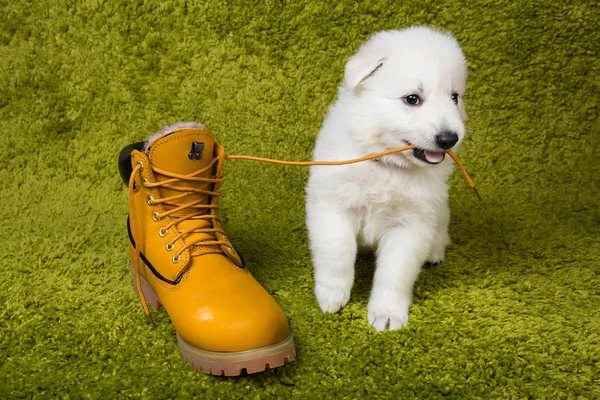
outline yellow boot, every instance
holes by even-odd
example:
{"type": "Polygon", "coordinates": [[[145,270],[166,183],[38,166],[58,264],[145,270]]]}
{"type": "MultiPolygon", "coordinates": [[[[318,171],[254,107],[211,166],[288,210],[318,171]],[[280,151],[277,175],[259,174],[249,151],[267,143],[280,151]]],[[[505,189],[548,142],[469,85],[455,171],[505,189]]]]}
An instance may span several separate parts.
{"type": "Polygon", "coordinates": [[[215,142],[213,134],[197,123],[183,123],[167,128],[150,138],[149,144],[137,143],[122,150],[119,161],[120,174],[129,187],[129,249],[134,277],[134,286],[142,301],[145,312],[150,316],[146,302],[156,308],[164,307],[175,327],[180,351],[189,364],[205,373],[230,376],[240,375],[245,369],[249,374],[280,366],[295,359],[294,345],[285,315],[277,303],[253,277],[223,231],[217,212],[224,157],[223,146],[215,142]]]}

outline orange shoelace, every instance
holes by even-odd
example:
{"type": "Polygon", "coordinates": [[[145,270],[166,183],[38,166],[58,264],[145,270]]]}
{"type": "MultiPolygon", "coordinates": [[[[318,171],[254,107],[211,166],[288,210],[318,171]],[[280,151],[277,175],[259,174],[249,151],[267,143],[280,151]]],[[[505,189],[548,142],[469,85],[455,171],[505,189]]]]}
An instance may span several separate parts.
{"type": "MultiPolygon", "coordinates": [[[[371,155],[349,160],[337,161],[304,161],[300,162],[288,161],[241,155],[226,155],[225,158],[230,159],[247,160],[293,166],[335,166],[351,164],[376,159],[388,155],[398,153],[415,148],[415,146],[409,145],[406,146],[386,151],[371,155]]],[[[473,182],[469,176],[466,170],[456,155],[453,152],[449,151],[447,153],[455,162],[469,185],[474,191],[479,200],[482,199],[473,182]]]]}
{"type": "MultiPolygon", "coordinates": [[[[183,193],[160,199],[153,199],[150,195],[147,200],[149,205],[162,204],[171,208],[163,213],[154,212],[152,218],[156,221],[173,214],[186,210],[187,214],[175,216],[170,223],[160,229],[159,234],[166,235],[168,229],[188,219],[221,221],[216,213],[218,206],[215,201],[210,204],[202,204],[207,196],[220,196],[218,189],[207,190],[209,185],[222,183],[225,178],[221,176],[215,176],[211,178],[196,177],[211,169],[218,160],[218,155],[205,168],[188,175],[175,174],[153,167],[153,172],[171,178],[164,181],[153,183],[144,181],[143,185],[150,188],[162,187],[183,193]],[[177,186],[173,184],[180,181],[199,182],[205,183],[200,188],[177,186]],[[184,204],[174,202],[194,193],[204,195],[196,199],[184,204]],[[210,210],[209,214],[204,213],[206,209],[210,210]]],[[[182,231],[166,245],[171,247],[176,240],[194,233],[205,233],[212,234],[216,240],[210,240],[199,238],[188,242],[173,256],[172,260],[175,264],[184,250],[195,245],[209,246],[198,252],[194,251],[193,255],[212,253],[228,253],[227,248],[233,253],[233,248],[219,222],[218,228],[191,228],[182,231]]],[[[129,203],[131,211],[131,224],[133,228],[132,234],[134,238],[136,255],[133,263],[136,285],[145,313],[155,327],[154,322],[148,309],[141,285],[141,278],[139,265],[141,252],[139,240],[140,236],[135,203],[133,199],[136,175],[143,169],[138,163],[133,169],[129,182],[129,203]]],[[[370,160],[412,149],[414,145],[402,147],[355,159],[339,161],[302,161],[298,162],[239,155],[226,155],[224,159],[237,160],[248,160],[292,166],[333,166],[346,165],[370,160]]],[[[481,201],[480,195],[461,162],[453,152],[447,152],[457,165],[469,185],[481,201]]]]}

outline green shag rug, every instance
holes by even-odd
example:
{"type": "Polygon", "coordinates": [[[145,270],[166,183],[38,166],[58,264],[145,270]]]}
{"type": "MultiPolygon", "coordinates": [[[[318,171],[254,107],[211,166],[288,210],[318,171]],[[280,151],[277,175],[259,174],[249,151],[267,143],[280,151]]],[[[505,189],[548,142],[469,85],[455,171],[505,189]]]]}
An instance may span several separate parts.
{"type": "Polygon", "coordinates": [[[0,0],[0,359],[0,398],[256,398],[311,398],[600,399],[600,79],[600,7],[595,1],[437,1],[297,2],[208,1],[0,0]],[[117,172],[117,154],[124,145],[141,140],[164,125],[189,119],[204,122],[230,153],[307,161],[321,123],[341,81],[346,60],[374,31],[426,24],[455,32],[468,58],[470,77],[466,97],[469,135],[459,154],[484,198],[479,203],[458,172],[453,175],[451,194],[453,244],[442,267],[424,271],[417,283],[408,328],[377,334],[366,322],[366,308],[374,263],[373,256],[359,256],[356,282],[349,305],[336,315],[322,315],[313,294],[313,278],[304,219],[304,190],[308,169],[229,161],[221,211],[229,235],[254,274],[286,311],[295,337],[298,360],[282,368],[239,378],[218,378],[195,372],[179,356],[174,331],[165,312],[153,312],[159,328],[152,329],[132,288],[126,245],[127,194],[117,172]]]}

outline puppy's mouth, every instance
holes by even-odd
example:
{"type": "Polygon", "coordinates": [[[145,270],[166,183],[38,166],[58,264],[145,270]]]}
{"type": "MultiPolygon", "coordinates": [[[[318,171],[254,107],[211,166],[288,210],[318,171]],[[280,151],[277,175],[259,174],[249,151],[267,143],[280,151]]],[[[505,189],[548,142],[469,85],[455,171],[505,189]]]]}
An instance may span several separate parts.
{"type": "MultiPolygon", "coordinates": [[[[413,154],[415,158],[428,164],[432,164],[433,165],[441,163],[444,160],[446,153],[442,151],[433,151],[415,147],[413,150],[413,154]]],[[[414,146],[410,142],[406,141],[407,145],[414,146]]]]}
{"type": "Polygon", "coordinates": [[[429,164],[439,164],[444,160],[446,152],[437,152],[423,149],[419,148],[415,148],[413,151],[413,155],[418,159],[429,164]]]}

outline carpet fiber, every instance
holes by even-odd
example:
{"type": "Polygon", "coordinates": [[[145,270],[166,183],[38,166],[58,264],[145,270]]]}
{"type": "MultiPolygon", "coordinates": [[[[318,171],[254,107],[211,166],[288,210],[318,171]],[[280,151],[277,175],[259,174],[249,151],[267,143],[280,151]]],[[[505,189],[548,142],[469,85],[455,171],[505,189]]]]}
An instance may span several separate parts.
{"type": "Polygon", "coordinates": [[[0,0],[0,202],[3,220],[0,232],[0,398],[256,398],[581,398],[600,398],[600,196],[599,53],[598,2],[542,0],[538,2],[433,0],[399,2],[390,0],[357,2],[147,1],[62,0],[20,1],[0,0]],[[459,154],[484,198],[479,203],[458,172],[451,177],[452,246],[443,265],[420,274],[407,329],[377,334],[366,322],[366,308],[374,263],[373,256],[359,256],[353,298],[339,314],[321,315],[313,294],[313,279],[304,218],[303,193],[308,169],[229,161],[221,211],[229,237],[244,256],[251,271],[284,308],[294,332],[298,359],[285,367],[251,376],[218,378],[194,372],[179,355],[173,329],[165,312],[154,312],[158,327],[152,330],[132,289],[126,246],[127,195],[116,166],[118,150],[167,124],[183,120],[199,120],[213,130],[228,153],[298,160],[308,160],[319,128],[340,83],[346,59],[374,32],[417,24],[434,26],[454,32],[468,59],[470,76],[467,94],[468,136],[459,154]]]}

